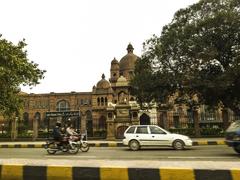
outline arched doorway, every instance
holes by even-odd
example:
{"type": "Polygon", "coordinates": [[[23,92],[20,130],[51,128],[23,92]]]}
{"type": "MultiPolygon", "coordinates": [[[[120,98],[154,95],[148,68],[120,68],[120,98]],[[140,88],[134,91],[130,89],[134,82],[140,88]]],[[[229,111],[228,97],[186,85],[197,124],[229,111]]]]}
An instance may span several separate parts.
{"type": "Polygon", "coordinates": [[[140,117],[140,125],[149,125],[150,123],[150,118],[147,114],[143,113],[140,117]]]}
{"type": "Polygon", "coordinates": [[[117,128],[116,137],[118,139],[122,139],[125,137],[123,136],[125,131],[128,127],[129,126],[127,126],[120,126],[117,128]]]}

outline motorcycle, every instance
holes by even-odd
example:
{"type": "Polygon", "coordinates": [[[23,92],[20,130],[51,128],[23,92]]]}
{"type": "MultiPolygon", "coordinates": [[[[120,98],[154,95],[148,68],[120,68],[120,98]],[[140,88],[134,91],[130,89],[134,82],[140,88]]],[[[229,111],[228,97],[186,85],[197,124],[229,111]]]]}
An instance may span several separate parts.
{"type": "Polygon", "coordinates": [[[53,139],[47,139],[45,146],[46,151],[47,149],[48,154],[55,154],[57,151],[68,152],[72,154],[75,154],[79,152],[79,147],[78,143],[70,139],[69,137],[65,136],[63,138],[63,142],[62,140],[60,144],[58,141],[57,141],[53,139]]]}
{"type": "Polygon", "coordinates": [[[78,134],[70,136],[71,141],[72,141],[76,142],[79,148],[82,152],[86,152],[88,151],[90,147],[87,141],[87,137],[86,134],[78,134]]]}

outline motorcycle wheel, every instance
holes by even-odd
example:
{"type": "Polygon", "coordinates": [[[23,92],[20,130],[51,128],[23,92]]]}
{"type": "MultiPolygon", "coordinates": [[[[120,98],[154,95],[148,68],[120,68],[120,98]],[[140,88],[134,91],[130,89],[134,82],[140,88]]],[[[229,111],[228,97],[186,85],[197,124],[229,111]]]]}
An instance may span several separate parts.
{"type": "Polygon", "coordinates": [[[86,142],[82,142],[82,144],[80,146],[80,150],[83,152],[87,152],[89,149],[89,144],[86,142]]]}
{"type": "Polygon", "coordinates": [[[79,152],[79,148],[77,144],[72,144],[72,146],[68,145],[70,146],[69,149],[69,153],[74,154],[78,153],[79,152]]]}
{"type": "Polygon", "coordinates": [[[55,150],[55,145],[56,144],[52,143],[48,145],[47,150],[48,154],[54,154],[58,151],[55,150]]]}
{"type": "Polygon", "coordinates": [[[66,152],[69,151],[70,146],[69,148],[68,145],[64,144],[63,146],[62,144],[62,152],[66,152]]]}

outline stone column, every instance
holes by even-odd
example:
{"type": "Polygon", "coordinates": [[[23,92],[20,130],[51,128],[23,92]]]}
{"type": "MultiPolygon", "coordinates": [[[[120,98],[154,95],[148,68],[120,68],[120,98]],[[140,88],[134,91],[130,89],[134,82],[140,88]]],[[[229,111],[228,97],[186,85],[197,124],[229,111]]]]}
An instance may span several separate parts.
{"type": "Polygon", "coordinates": [[[107,140],[115,140],[115,127],[114,122],[115,116],[113,110],[114,109],[109,108],[107,112],[107,122],[106,120],[107,126],[107,140]]]}
{"type": "Polygon", "coordinates": [[[115,130],[114,123],[112,120],[107,120],[107,140],[115,140],[115,132],[114,134],[115,130]]]}
{"type": "Polygon", "coordinates": [[[33,121],[33,141],[35,141],[37,139],[38,135],[38,119],[34,118],[33,121]]]}
{"type": "Polygon", "coordinates": [[[167,114],[167,110],[163,110],[165,111],[162,111],[162,115],[163,121],[164,129],[169,130],[169,123],[167,114]]]}

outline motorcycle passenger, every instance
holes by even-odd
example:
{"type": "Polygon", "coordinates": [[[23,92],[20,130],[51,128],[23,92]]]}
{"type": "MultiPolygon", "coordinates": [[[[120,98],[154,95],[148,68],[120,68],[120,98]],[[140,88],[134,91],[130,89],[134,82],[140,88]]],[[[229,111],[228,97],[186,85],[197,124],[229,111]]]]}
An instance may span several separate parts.
{"type": "Polygon", "coordinates": [[[68,128],[67,126],[66,131],[67,135],[71,138],[69,139],[77,140],[78,139],[77,135],[78,137],[78,133],[74,131],[74,129],[71,123],[68,123],[68,128]]]}

